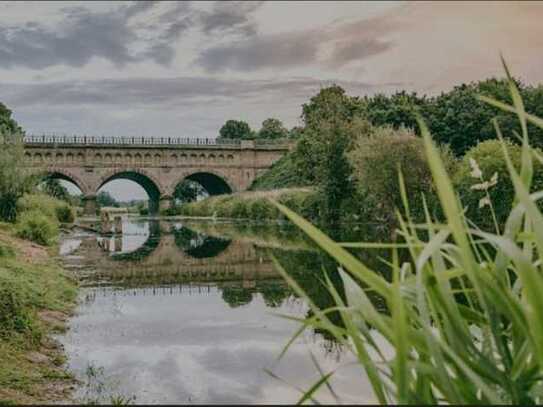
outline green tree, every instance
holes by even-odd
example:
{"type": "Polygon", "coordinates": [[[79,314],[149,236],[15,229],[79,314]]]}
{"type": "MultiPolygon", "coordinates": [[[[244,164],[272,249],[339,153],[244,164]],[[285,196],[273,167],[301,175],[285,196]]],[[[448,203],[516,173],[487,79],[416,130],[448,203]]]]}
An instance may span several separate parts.
{"type": "Polygon", "coordinates": [[[12,222],[16,220],[17,212],[17,203],[18,199],[31,190],[35,185],[35,178],[25,169],[24,162],[24,149],[22,141],[22,135],[19,133],[6,132],[5,127],[0,129],[0,219],[6,221],[12,222]]]}
{"type": "Polygon", "coordinates": [[[18,124],[12,117],[12,111],[6,107],[3,103],[0,103],[0,130],[5,136],[23,134],[23,130],[18,124]]]}
{"type": "Polygon", "coordinates": [[[203,196],[208,195],[207,191],[198,183],[190,180],[185,180],[176,186],[173,196],[174,200],[178,203],[186,203],[195,201],[199,196],[203,196]]]}
{"type": "MultiPolygon", "coordinates": [[[[369,215],[373,220],[392,228],[396,226],[397,217],[394,210],[398,209],[403,212],[404,207],[399,184],[399,169],[402,172],[410,209],[410,215],[420,221],[424,221],[424,215],[422,195],[424,195],[431,210],[435,211],[438,204],[431,173],[426,157],[423,142],[412,130],[402,127],[395,129],[390,126],[384,127],[377,127],[371,126],[364,132],[357,134],[355,145],[348,155],[349,160],[354,168],[353,174],[359,195],[365,197],[364,201],[360,204],[370,208],[369,215]]],[[[451,174],[454,170],[456,162],[451,152],[444,148],[441,154],[451,174]]]]}
{"type": "Polygon", "coordinates": [[[394,128],[404,127],[417,130],[418,126],[416,120],[416,112],[424,113],[429,100],[426,96],[419,97],[416,93],[409,93],[402,91],[388,96],[380,94],[370,97],[365,97],[363,101],[364,112],[361,116],[366,118],[375,126],[390,126],[394,128]]]}
{"type": "Polygon", "coordinates": [[[326,122],[332,120],[349,122],[355,117],[363,116],[365,111],[365,103],[359,98],[348,96],[343,88],[337,85],[335,85],[321,89],[318,94],[311,98],[309,102],[302,105],[302,113],[301,117],[306,127],[318,127],[322,122],[326,122]]]}
{"type": "MultiPolygon", "coordinates": [[[[484,81],[457,86],[452,90],[435,97],[427,110],[425,116],[433,136],[440,143],[448,143],[456,155],[461,155],[481,141],[495,139],[496,135],[492,122],[493,117],[497,119],[505,135],[512,136],[512,130],[520,131],[518,121],[514,115],[501,111],[477,99],[477,95],[485,95],[511,104],[511,99],[506,81],[494,79],[489,79],[484,81]]],[[[520,94],[525,94],[531,91],[519,83],[520,94]]],[[[530,111],[530,105],[525,108],[530,111]]]]}
{"type": "Polygon", "coordinates": [[[252,137],[253,133],[248,123],[244,121],[236,120],[228,120],[221,128],[219,131],[219,139],[247,139],[252,137]]]}
{"type": "Polygon", "coordinates": [[[263,139],[271,139],[286,138],[288,134],[288,130],[284,126],[282,122],[278,119],[273,118],[269,118],[263,121],[262,126],[257,135],[258,138],[263,139]]]}
{"type": "Polygon", "coordinates": [[[304,128],[300,126],[293,126],[288,132],[287,138],[288,136],[288,138],[296,140],[296,139],[300,139],[303,133],[304,128]]]}
{"type": "Polygon", "coordinates": [[[109,192],[105,191],[101,191],[96,195],[96,200],[99,206],[102,207],[119,207],[118,203],[109,192]]]}

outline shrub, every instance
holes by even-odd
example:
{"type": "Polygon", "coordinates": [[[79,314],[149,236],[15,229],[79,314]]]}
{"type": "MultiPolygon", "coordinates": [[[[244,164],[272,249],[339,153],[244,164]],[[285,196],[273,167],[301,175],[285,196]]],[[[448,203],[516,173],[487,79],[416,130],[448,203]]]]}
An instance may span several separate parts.
{"type": "MultiPolygon", "coordinates": [[[[427,215],[424,223],[425,237],[420,232],[420,225],[407,215],[401,218],[398,243],[386,244],[350,243],[340,245],[286,207],[276,205],[317,244],[340,265],[339,271],[343,284],[337,288],[328,277],[325,285],[335,301],[329,309],[319,307],[301,285],[279,267],[280,272],[298,295],[304,298],[314,315],[303,321],[296,337],[308,327],[326,331],[353,353],[358,362],[365,370],[376,399],[380,404],[414,404],[418,405],[457,404],[499,404],[532,405],[541,403],[543,375],[543,278],[541,261],[543,254],[543,214],[535,202],[543,196],[543,191],[531,195],[532,154],[542,160],[537,151],[529,147],[527,134],[523,134],[520,171],[515,168],[508,154],[508,144],[503,145],[510,178],[514,186],[515,207],[510,211],[504,232],[486,233],[469,226],[444,162],[426,127],[421,125],[426,155],[445,220],[436,220],[427,215]],[[372,247],[392,248],[392,261],[386,263],[390,278],[360,262],[346,247],[368,250],[372,247]],[[387,307],[381,309],[370,300],[370,293],[378,295],[387,307]],[[397,253],[406,245],[409,258],[403,261],[397,253]],[[331,317],[334,311],[340,312],[342,324],[334,323],[331,317]]],[[[519,114],[521,120],[527,120],[543,129],[543,120],[525,114],[519,102],[520,98],[513,81],[509,79],[515,107],[486,99],[491,104],[519,114]]],[[[330,386],[329,380],[335,371],[326,373],[319,368],[319,379],[302,397],[300,403],[313,398],[323,384],[330,386]]]]}
{"type": "Polygon", "coordinates": [[[20,287],[15,287],[13,283],[5,280],[0,280],[0,337],[4,337],[12,334],[12,332],[25,333],[25,332],[33,329],[33,321],[31,317],[29,308],[27,307],[21,293],[22,291],[20,287]]]}
{"type": "MultiPolygon", "coordinates": [[[[395,209],[403,207],[401,192],[399,185],[398,169],[401,169],[412,215],[420,221],[424,216],[422,196],[424,194],[432,209],[436,210],[437,202],[430,169],[425,155],[423,141],[410,130],[402,128],[396,130],[390,127],[379,127],[373,129],[370,134],[359,134],[356,141],[355,146],[348,156],[354,168],[353,175],[356,181],[356,187],[360,196],[365,196],[365,200],[362,204],[373,208],[372,220],[379,220],[390,225],[396,222],[395,209]]],[[[449,171],[455,168],[455,159],[448,150],[442,148],[441,155],[449,171]]]]}
{"type": "MultiPolygon", "coordinates": [[[[492,213],[494,211],[498,225],[503,225],[511,210],[515,192],[504,157],[501,143],[497,140],[489,140],[480,143],[468,151],[462,160],[454,177],[454,182],[466,209],[468,218],[480,227],[487,229],[495,228],[492,213]],[[490,198],[490,205],[486,198],[490,198]],[[495,182],[491,179],[495,176],[495,182]]],[[[520,170],[521,160],[521,147],[506,140],[505,143],[511,160],[516,169],[520,170]]],[[[532,187],[532,191],[543,190],[543,165],[535,160],[532,187]]]]}
{"type": "Polygon", "coordinates": [[[64,223],[73,223],[75,219],[75,216],[73,208],[69,205],[64,203],[58,203],[60,204],[56,206],[55,211],[56,218],[57,218],[59,222],[64,223]]]}
{"type": "Polygon", "coordinates": [[[54,218],[48,216],[36,210],[30,210],[22,213],[19,218],[16,225],[16,232],[19,237],[47,246],[52,245],[57,239],[59,232],[58,221],[54,218]]]}
{"type": "Polygon", "coordinates": [[[67,203],[43,193],[37,193],[33,194],[25,194],[17,203],[17,209],[20,214],[26,211],[36,211],[41,213],[62,223],[73,223],[75,216],[73,208],[67,203]]]}

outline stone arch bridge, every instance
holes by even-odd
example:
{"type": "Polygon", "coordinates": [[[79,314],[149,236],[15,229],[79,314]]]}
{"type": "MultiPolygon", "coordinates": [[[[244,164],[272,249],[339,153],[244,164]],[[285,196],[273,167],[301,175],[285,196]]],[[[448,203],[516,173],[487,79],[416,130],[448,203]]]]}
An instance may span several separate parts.
{"type": "Polygon", "coordinates": [[[25,150],[25,165],[38,172],[69,181],[77,186],[82,192],[86,215],[95,214],[97,208],[96,199],[97,191],[108,182],[117,179],[128,179],[140,184],[148,194],[150,213],[154,214],[171,206],[173,193],[179,183],[186,179],[198,182],[212,195],[228,193],[246,190],[257,176],[266,170],[278,159],[291,149],[292,143],[286,140],[236,140],[218,141],[214,139],[148,138],[136,137],[128,138],[65,136],[26,136],[24,140],[25,150]]]}

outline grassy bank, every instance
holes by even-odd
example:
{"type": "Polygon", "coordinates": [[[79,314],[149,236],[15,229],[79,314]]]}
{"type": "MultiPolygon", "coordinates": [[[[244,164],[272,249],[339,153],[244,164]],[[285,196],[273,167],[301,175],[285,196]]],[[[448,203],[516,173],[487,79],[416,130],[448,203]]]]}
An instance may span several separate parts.
{"type": "Polygon", "coordinates": [[[75,303],[76,293],[76,282],[62,268],[54,256],[56,247],[47,248],[16,237],[17,226],[0,223],[0,404],[21,404],[58,401],[66,398],[73,380],[61,367],[63,360],[63,351],[50,337],[51,333],[65,329],[65,320],[75,303]]]}
{"type": "Polygon", "coordinates": [[[270,198],[278,201],[306,217],[310,219],[316,219],[319,211],[319,203],[317,194],[310,188],[286,188],[269,191],[251,191],[227,195],[223,195],[209,198],[198,202],[194,202],[182,205],[166,212],[169,215],[176,215],[200,217],[232,218],[256,220],[271,220],[286,219],[270,202],[270,198]]]}

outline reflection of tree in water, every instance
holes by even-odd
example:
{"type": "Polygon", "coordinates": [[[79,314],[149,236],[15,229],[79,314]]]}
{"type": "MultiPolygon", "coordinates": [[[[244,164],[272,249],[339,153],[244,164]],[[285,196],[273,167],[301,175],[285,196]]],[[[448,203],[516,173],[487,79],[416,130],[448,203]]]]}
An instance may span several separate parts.
{"type": "Polygon", "coordinates": [[[281,282],[273,281],[263,282],[257,286],[258,290],[262,296],[266,306],[273,308],[280,307],[286,299],[292,295],[292,291],[285,283],[281,282]]]}
{"type": "Polygon", "coordinates": [[[234,308],[249,304],[253,300],[253,295],[252,290],[243,287],[229,286],[223,286],[222,289],[222,299],[233,308],[234,308]]]}
{"type": "MultiPolygon", "coordinates": [[[[343,283],[338,270],[338,264],[322,251],[314,252],[309,256],[307,252],[276,249],[270,249],[270,254],[276,258],[284,269],[307,294],[316,306],[324,310],[336,305],[332,295],[326,285],[325,272],[338,293],[345,302],[345,293],[343,283]]],[[[352,253],[372,270],[382,270],[387,278],[390,269],[383,263],[390,260],[390,250],[375,250],[359,250],[352,253]]],[[[368,290],[367,295],[377,308],[383,312],[388,312],[384,299],[373,292],[368,290]]],[[[333,312],[328,314],[330,321],[337,326],[344,327],[340,312],[333,312]]],[[[320,330],[316,332],[321,334],[327,339],[333,339],[332,335],[320,330]]],[[[311,317],[314,313],[309,309],[306,317],[311,317]]],[[[381,237],[382,241],[387,241],[386,237],[381,237]]],[[[407,253],[400,253],[401,258],[407,253]]],[[[374,241],[379,241],[373,235],[374,241]]],[[[352,240],[347,237],[343,240],[352,240]]]]}
{"type": "Polygon", "coordinates": [[[280,280],[272,281],[257,281],[255,287],[251,288],[240,286],[226,285],[221,287],[222,293],[222,299],[233,308],[249,304],[253,299],[255,294],[259,293],[261,294],[266,305],[271,308],[276,308],[281,306],[287,298],[289,298],[292,294],[291,290],[284,281],[280,280]]]}
{"type": "Polygon", "coordinates": [[[188,228],[182,226],[172,228],[176,245],[188,255],[195,258],[208,258],[215,257],[225,250],[230,245],[231,241],[230,239],[221,238],[209,236],[196,232],[188,228]]]}

